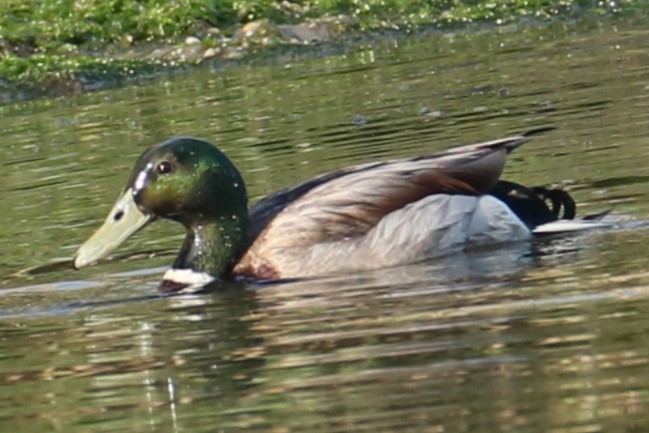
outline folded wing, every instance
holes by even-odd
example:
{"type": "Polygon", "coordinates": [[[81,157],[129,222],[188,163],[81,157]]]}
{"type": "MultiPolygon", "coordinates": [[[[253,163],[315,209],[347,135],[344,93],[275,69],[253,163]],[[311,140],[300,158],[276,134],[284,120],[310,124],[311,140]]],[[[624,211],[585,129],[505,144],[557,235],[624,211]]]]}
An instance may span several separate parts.
{"type": "Polygon", "coordinates": [[[452,194],[479,195],[490,191],[497,183],[505,165],[507,154],[528,140],[525,136],[514,136],[506,138],[462,147],[422,157],[361,165],[330,173],[265,198],[251,208],[252,232],[251,246],[234,272],[256,275],[277,271],[279,265],[272,260],[273,252],[279,249],[302,247],[364,236],[387,215],[432,194],[452,194]]]}

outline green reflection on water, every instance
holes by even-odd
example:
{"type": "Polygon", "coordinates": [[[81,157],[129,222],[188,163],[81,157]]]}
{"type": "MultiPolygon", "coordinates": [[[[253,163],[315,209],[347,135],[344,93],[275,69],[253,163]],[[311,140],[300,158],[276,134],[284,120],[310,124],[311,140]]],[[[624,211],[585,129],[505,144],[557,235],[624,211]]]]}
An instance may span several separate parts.
{"type": "Polygon", "coordinates": [[[279,64],[201,70],[145,85],[63,99],[37,101],[0,107],[4,141],[0,147],[3,175],[0,179],[0,273],[0,378],[2,427],[18,431],[313,431],[619,431],[646,424],[647,308],[645,230],[630,230],[587,236],[499,253],[487,252],[475,262],[467,258],[318,281],[249,288],[195,297],[157,298],[154,290],[162,269],[123,274],[170,263],[183,235],[180,227],[159,221],[122,249],[119,261],[77,272],[62,265],[40,266],[72,255],[81,241],[100,223],[129,174],[134,159],[151,143],[171,135],[194,134],[217,142],[241,168],[253,198],[333,168],[363,161],[424,153],[454,145],[549,125],[559,127],[516,152],[507,170],[508,178],[533,184],[563,181],[588,213],[614,207],[614,212],[643,218],[647,212],[646,91],[646,29],[618,21],[584,29],[565,24],[474,34],[425,34],[366,44],[338,55],[279,64]]]}

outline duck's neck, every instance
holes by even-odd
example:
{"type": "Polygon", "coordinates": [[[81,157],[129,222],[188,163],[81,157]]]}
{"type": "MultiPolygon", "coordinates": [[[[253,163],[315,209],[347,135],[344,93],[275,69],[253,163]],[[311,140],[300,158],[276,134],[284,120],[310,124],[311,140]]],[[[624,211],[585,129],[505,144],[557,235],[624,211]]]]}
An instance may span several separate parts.
{"type": "Polygon", "coordinates": [[[247,225],[247,215],[234,215],[227,218],[220,218],[212,221],[187,225],[187,234],[180,252],[173,265],[173,269],[186,270],[208,274],[213,277],[221,277],[228,274],[243,254],[246,247],[247,225]]]}

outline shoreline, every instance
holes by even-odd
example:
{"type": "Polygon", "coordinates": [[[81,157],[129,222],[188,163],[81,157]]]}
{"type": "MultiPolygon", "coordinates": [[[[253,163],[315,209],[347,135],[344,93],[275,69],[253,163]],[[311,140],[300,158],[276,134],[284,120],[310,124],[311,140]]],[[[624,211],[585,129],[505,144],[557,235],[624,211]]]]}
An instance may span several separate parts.
{"type": "MultiPolygon", "coordinates": [[[[205,64],[246,60],[261,52],[290,47],[312,47],[342,42],[367,34],[383,32],[415,32],[425,27],[443,31],[459,31],[485,25],[497,29],[508,25],[532,21],[540,23],[589,17],[635,16],[649,11],[649,7],[639,0],[619,1],[614,8],[599,5],[599,1],[579,0],[555,2],[561,7],[539,1],[517,0],[500,6],[492,4],[473,6],[466,0],[442,12],[429,10],[439,1],[432,1],[405,15],[394,16],[403,0],[378,0],[367,2],[368,11],[348,11],[339,5],[338,9],[309,11],[283,10],[281,14],[266,13],[274,18],[254,19],[259,12],[250,13],[243,19],[234,17],[221,23],[217,18],[206,18],[202,0],[176,0],[188,7],[182,17],[156,16],[149,23],[152,28],[163,29],[163,20],[167,30],[157,33],[139,24],[140,15],[152,12],[143,6],[130,16],[124,16],[126,12],[106,14],[116,27],[107,29],[103,26],[88,28],[88,16],[111,1],[94,0],[81,20],[74,15],[52,22],[35,21],[28,25],[23,22],[43,12],[21,2],[12,0],[0,8],[0,29],[5,30],[0,38],[0,95],[4,103],[35,98],[73,95],[88,91],[107,89],[136,81],[142,77],[175,72],[205,64]],[[386,12],[378,9],[376,5],[390,3],[393,7],[386,12]],[[115,33],[115,28],[123,28],[123,32],[115,33]]],[[[249,0],[240,3],[287,9],[292,3],[254,2],[249,0]]],[[[44,0],[45,5],[56,0],[44,0]]],[[[313,0],[316,5],[325,0],[313,0]]]]}

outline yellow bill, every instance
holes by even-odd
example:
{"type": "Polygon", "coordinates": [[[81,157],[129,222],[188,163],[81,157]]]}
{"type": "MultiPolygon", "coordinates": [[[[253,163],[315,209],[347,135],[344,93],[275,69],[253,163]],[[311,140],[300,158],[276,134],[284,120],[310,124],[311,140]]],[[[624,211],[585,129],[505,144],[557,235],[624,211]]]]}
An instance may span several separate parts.
{"type": "Polygon", "coordinates": [[[119,246],[128,238],[149,223],[154,217],[147,215],[140,211],[133,198],[132,189],[128,188],[117,200],[103,224],[79,249],[76,254],[74,260],[74,264],[75,268],[79,268],[89,265],[106,256],[113,251],[119,246]]]}

